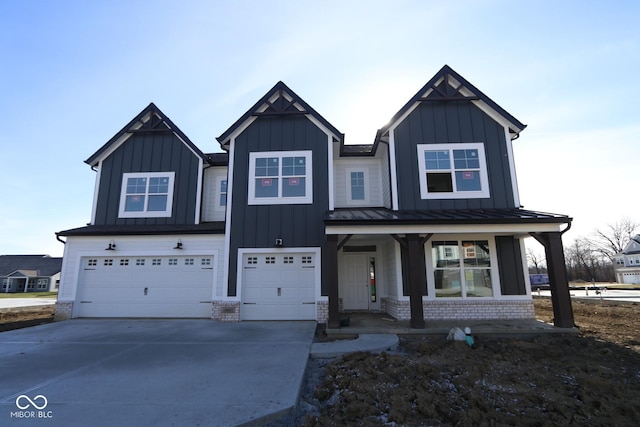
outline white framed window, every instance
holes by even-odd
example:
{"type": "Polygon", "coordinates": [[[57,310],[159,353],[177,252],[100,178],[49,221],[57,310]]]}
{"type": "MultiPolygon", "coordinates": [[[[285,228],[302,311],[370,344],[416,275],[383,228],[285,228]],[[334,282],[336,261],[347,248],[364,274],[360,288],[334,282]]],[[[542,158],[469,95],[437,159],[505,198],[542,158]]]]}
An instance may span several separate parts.
{"type": "Polygon", "coordinates": [[[253,152],[249,154],[249,167],[248,204],[253,205],[278,204],[309,204],[313,203],[312,186],[312,151],[282,151],[280,152],[253,152]]]}
{"type": "Polygon", "coordinates": [[[486,160],[483,143],[448,143],[446,144],[417,144],[417,151],[421,198],[426,199],[490,198],[486,160]]]}
{"type": "Polygon", "coordinates": [[[430,253],[431,263],[428,268],[429,280],[429,296],[437,298],[480,298],[495,297],[498,293],[498,287],[495,255],[495,250],[492,239],[457,239],[434,241],[430,243],[430,253]]]}
{"type": "Polygon", "coordinates": [[[136,259],[136,266],[144,266],[145,264],[145,259],[136,259]]]}
{"type": "Polygon", "coordinates": [[[367,170],[350,168],[346,170],[347,197],[347,203],[351,205],[364,205],[369,202],[368,185],[368,175],[367,170]]]}
{"type": "Polygon", "coordinates": [[[215,180],[215,192],[214,197],[214,209],[217,211],[223,211],[226,209],[228,198],[228,182],[226,176],[218,176],[215,180]]]}
{"type": "Polygon", "coordinates": [[[127,173],[123,174],[123,179],[120,198],[119,217],[124,218],[157,217],[170,217],[172,212],[175,172],[148,172],[146,173],[127,173]]]}

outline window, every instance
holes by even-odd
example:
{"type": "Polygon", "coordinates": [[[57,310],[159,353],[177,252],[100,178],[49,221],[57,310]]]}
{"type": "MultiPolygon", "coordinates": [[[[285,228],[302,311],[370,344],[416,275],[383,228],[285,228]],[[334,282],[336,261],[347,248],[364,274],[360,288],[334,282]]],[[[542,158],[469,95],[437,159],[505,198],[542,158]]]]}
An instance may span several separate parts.
{"type": "Polygon", "coordinates": [[[252,265],[254,265],[258,263],[257,257],[248,257],[247,260],[247,264],[252,265]]]}
{"type": "Polygon", "coordinates": [[[274,264],[276,263],[275,259],[276,258],[272,256],[268,256],[266,257],[265,258],[265,263],[268,264],[274,264]]]}
{"type": "Polygon", "coordinates": [[[176,258],[169,258],[168,261],[168,265],[171,266],[177,266],[178,264],[178,259],[176,258]]]}
{"type": "Polygon", "coordinates": [[[482,198],[486,198],[490,196],[484,147],[483,143],[458,143],[454,144],[419,144],[417,147],[420,176],[420,184],[421,198],[426,199],[482,198]]]}
{"type": "Polygon", "coordinates": [[[120,259],[120,266],[128,266],[129,264],[129,259],[120,259]]]}
{"type": "Polygon", "coordinates": [[[172,203],[175,172],[156,172],[152,173],[124,173],[121,192],[119,217],[129,218],[136,217],[170,217],[172,213],[172,203]]]}
{"type": "Polygon", "coordinates": [[[302,256],[302,264],[311,264],[312,262],[312,257],[310,256],[302,256]]]}
{"type": "Polygon", "coordinates": [[[136,266],[144,266],[145,264],[145,259],[136,259],[136,266]]]}
{"type": "Polygon", "coordinates": [[[220,181],[220,193],[219,204],[222,208],[223,207],[227,205],[227,180],[225,179],[220,181]]]}
{"type": "Polygon", "coordinates": [[[105,259],[103,263],[104,266],[112,266],[113,264],[113,260],[111,259],[105,259]]]}
{"type": "Polygon", "coordinates": [[[161,266],[162,262],[162,260],[160,259],[154,259],[156,258],[152,259],[152,266],[161,266]]]}
{"type": "Polygon", "coordinates": [[[202,258],[201,261],[201,266],[210,266],[211,264],[211,258],[202,258]]]}
{"type": "Polygon", "coordinates": [[[347,196],[348,198],[347,203],[354,205],[360,205],[368,203],[368,195],[367,186],[368,178],[366,170],[356,169],[347,169],[347,196]]]}
{"type": "Polygon", "coordinates": [[[294,262],[294,257],[292,256],[285,256],[284,259],[284,264],[293,264],[294,262]]]}
{"type": "Polygon", "coordinates": [[[91,267],[92,266],[97,266],[97,259],[88,259],[87,264],[87,266],[91,267]]]}
{"type": "Polygon", "coordinates": [[[37,282],[37,288],[40,289],[47,289],[48,279],[38,279],[37,282]]]}
{"type": "Polygon", "coordinates": [[[270,152],[250,153],[249,166],[249,178],[248,203],[256,205],[261,204],[309,204],[313,202],[312,189],[311,151],[297,151],[293,152],[270,152]]]}
{"type": "Polygon", "coordinates": [[[432,264],[436,298],[447,297],[467,298],[472,297],[493,297],[493,285],[491,277],[491,264],[489,244],[488,240],[469,240],[457,241],[432,241],[432,264]]]}
{"type": "Polygon", "coordinates": [[[187,266],[194,265],[194,259],[192,258],[187,258],[186,260],[185,258],[185,263],[183,264],[187,266]]]}

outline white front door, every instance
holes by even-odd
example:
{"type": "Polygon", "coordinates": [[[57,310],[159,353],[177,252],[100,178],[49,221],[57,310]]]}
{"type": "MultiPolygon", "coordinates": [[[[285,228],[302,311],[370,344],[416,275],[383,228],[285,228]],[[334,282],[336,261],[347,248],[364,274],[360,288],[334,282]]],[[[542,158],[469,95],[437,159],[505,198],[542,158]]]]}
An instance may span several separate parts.
{"type": "Polygon", "coordinates": [[[343,302],[343,310],[369,310],[370,286],[368,256],[362,253],[344,253],[341,258],[341,270],[339,274],[340,280],[339,284],[340,296],[343,302]]]}

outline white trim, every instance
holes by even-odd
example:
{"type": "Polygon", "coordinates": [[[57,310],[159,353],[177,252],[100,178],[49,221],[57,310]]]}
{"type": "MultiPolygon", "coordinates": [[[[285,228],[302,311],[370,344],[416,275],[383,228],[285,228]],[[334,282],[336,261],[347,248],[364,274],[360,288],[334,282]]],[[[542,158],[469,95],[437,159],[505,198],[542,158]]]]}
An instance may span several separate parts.
{"type": "Polygon", "coordinates": [[[416,225],[355,225],[351,226],[337,225],[330,225],[325,227],[325,234],[364,234],[368,235],[379,234],[417,234],[438,233],[473,234],[479,233],[490,234],[521,234],[526,235],[530,232],[552,232],[561,231],[561,224],[553,223],[532,223],[527,224],[464,224],[416,225]]]}
{"type": "Polygon", "coordinates": [[[321,273],[322,269],[321,258],[321,248],[317,247],[290,247],[286,248],[238,248],[238,251],[236,264],[236,297],[227,297],[226,301],[242,301],[243,269],[243,263],[244,255],[254,253],[259,254],[272,253],[276,254],[289,253],[312,253],[314,256],[314,277],[315,281],[314,290],[316,301],[321,300],[321,273]]]}
{"type": "Polygon", "coordinates": [[[389,130],[389,142],[388,146],[389,152],[390,172],[392,200],[392,210],[398,210],[398,193],[396,161],[395,144],[395,127],[389,130]]]}
{"type": "Polygon", "coordinates": [[[364,167],[353,167],[349,167],[344,170],[346,175],[345,179],[346,191],[346,204],[353,206],[369,206],[370,200],[370,187],[369,172],[368,168],[364,167]],[[359,172],[363,173],[364,191],[364,199],[360,200],[353,200],[352,190],[351,175],[354,172],[359,172]]]}
{"type": "Polygon", "coordinates": [[[118,218],[141,218],[164,217],[172,217],[173,199],[175,180],[175,172],[171,171],[165,172],[157,172],[123,173],[121,186],[119,212],[118,218]],[[167,198],[167,205],[165,211],[148,211],[146,209],[150,193],[148,193],[148,181],[145,196],[145,210],[138,212],[125,212],[125,205],[127,194],[127,178],[147,178],[168,177],[169,179],[167,198]]]}
{"type": "Polygon", "coordinates": [[[196,200],[196,205],[194,221],[195,224],[199,224],[201,216],[201,208],[203,185],[204,177],[203,160],[198,156],[198,173],[197,177],[196,200]]]}
{"type": "Polygon", "coordinates": [[[335,207],[334,181],[334,169],[333,148],[333,144],[332,137],[328,134],[328,151],[327,155],[328,171],[329,208],[329,211],[333,211],[335,207]]]}
{"type": "Polygon", "coordinates": [[[515,161],[513,151],[513,142],[510,137],[509,131],[507,127],[504,128],[505,136],[505,142],[507,150],[512,187],[514,199],[514,206],[519,208],[520,204],[519,192],[515,165],[515,161]]]}
{"type": "MultiPolygon", "coordinates": [[[[313,204],[313,159],[311,150],[304,151],[276,151],[254,152],[249,152],[249,169],[248,186],[247,205],[253,205],[288,204],[313,204]],[[255,165],[257,158],[274,157],[279,158],[279,172],[278,176],[273,178],[278,180],[278,197],[255,197],[255,182],[257,178],[255,175],[255,165]],[[305,195],[298,197],[286,197],[282,196],[282,190],[283,182],[287,177],[282,175],[282,159],[285,157],[305,157],[305,195]]],[[[271,177],[265,177],[266,180],[271,177]]]]}
{"type": "Polygon", "coordinates": [[[223,300],[229,298],[228,293],[230,254],[231,225],[232,217],[233,178],[235,155],[235,138],[230,139],[228,170],[227,168],[227,204],[225,226],[224,258],[223,277],[223,300]]]}
{"type": "Polygon", "coordinates": [[[99,161],[97,166],[96,173],[94,188],[94,193],[92,206],[91,225],[95,225],[97,210],[98,198],[102,168],[102,161],[99,161]]]}
{"type": "Polygon", "coordinates": [[[459,199],[482,198],[490,198],[490,193],[488,175],[488,170],[484,147],[484,143],[444,143],[440,144],[417,144],[417,156],[421,199],[459,199]],[[449,152],[451,168],[440,172],[445,173],[450,173],[453,187],[453,192],[444,192],[430,193],[428,192],[426,175],[427,171],[425,163],[424,151],[445,151],[449,152]],[[453,150],[478,150],[479,168],[481,191],[460,191],[456,189],[456,172],[458,172],[454,165],[453,150]]]}
{"type": "MultiPolygon", "coordinates": [[[[524,276],[526,296],[531,297],[531,287],[527,255],[524,239],[518,239],[520,247],[522,263],[524,276]]],[[[524,297],[521,294],[520,297],[524,297]]],[[[510,296],[513,297],[515,296],[510,296]]]]}

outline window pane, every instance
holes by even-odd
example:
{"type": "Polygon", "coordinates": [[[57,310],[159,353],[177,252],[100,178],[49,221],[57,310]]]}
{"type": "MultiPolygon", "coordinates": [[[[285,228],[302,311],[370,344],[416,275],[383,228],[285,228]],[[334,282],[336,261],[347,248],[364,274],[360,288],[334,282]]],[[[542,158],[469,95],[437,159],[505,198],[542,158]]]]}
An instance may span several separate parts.
{"type": "Polygon", "coordinates": [[[471,267],[488,267],[491,265],[488,241],[484,240],[482,241],[463,241],[462,244],[464,259],[464,265],[471,267]]]}
{"type": "Polygon", "coordinates": [[[490,270],[488,269],[465,269],[465,282],[467,294],[467,297],[489,297],[493,296],[493,292],[491,283],[490,270]]]}
{"type": "Polygon", "coordinates": [[[264,178],[260,179],[255,179],[255,198],[264,197],[278,197],[278,178],[264,178]]]}
{"type": "Polygon", "coordinates": [[[221,194],[220,197],[220,206],[226,206],[227,202],[227,194],[221,194]]]}
{"type": "Polygon", "coordinates": [[[282,171],[283,176],[302,176],[306,175],[306,157],[283,157],[282,162],[283,166],[282,171]]]}
{"type": "Polygon", "coordinates": [[[365,196],[364,185],[364,172],[350,172],[351,180],[351,200],[365,200],[364,194],[365,196]]]}
{"type": "Polygon", "coordinates": [[[460,271],[456,269],[452,270],[437,270],[434,272],[435,280],[435,289],[436,297],[461,297],[462,295],[461,288],[460,271]]]}
{"type": "Polygon", "coordinates": [[[222,193],[226,193],[227,191],[227,180],[222,180],[220,185],[220,189],[222,193]]]}
{"type": "Polygon", "coordinates": [[[299,178],[283,178],[282,197],[304,197],[306,193],[306,180],[303,176],[299,178]]]}
{"type": "Polygon", "coordinates": [[[141,195],[134,195],[130,196],[126,196],[125,205],[125,212],[143,212],[145,203],[145,196],[141,195]]]}
{"type": "Polygon", "coordinates": [[[456,187],[457,191],[481,191],[480,175],[480,171],[456,171],[456,187]]]}
{"type": "Polygon", "coordinates": [[[468,149],[466,150],[453,150],[454,163],[456,169],[479,168],[478,149],[468,149]]]}
{"type": "Polygon", "coordinates": [[[167,195],[149,195],[149,201],[147,211],[167,211],[167,195]]]}
{"type": "Polygon", "coordinates": [[[275,157],[269,158],[256,158],[255,163],[255,176],[278,176],[279,170],[279,158],[275,157]]]}
{"type": "Polygon", "coordinates": [[[450,163],[449,150],[444,150],[436,151],[427,150],[425,153],[425,165],[427,170],[433,170],[431,169],[440,170],[450,169],[450,163]]]}
{"type": "Polygon", "coordinates": [[[169,179],[168,177],[151,177],[149,183],[149,193],[168,193],[168,189],[169,179]]]}
{"type": "Polygon", "coordinates": [[[142,194],[146,193],[146,178],[127,178],[127,187],[126,194],[138,194],[142,193],[142,194]]]}
{"type": "Polygon", "coordinates": [[[427,173],[427,188],[429,193],[453,192],[453,186],[451,173],[427,173]]]}
{"type": "Polygon", "coordinates": [[[453,267],[460,267],[458,241],[434,241],[432,244],[432,254],[433,266],[434,268],[453,267]]]}

